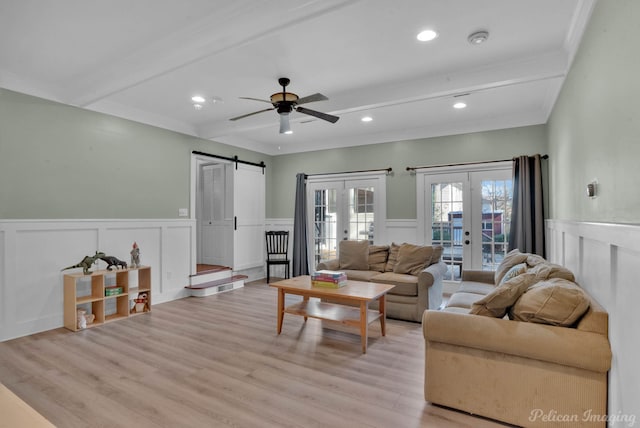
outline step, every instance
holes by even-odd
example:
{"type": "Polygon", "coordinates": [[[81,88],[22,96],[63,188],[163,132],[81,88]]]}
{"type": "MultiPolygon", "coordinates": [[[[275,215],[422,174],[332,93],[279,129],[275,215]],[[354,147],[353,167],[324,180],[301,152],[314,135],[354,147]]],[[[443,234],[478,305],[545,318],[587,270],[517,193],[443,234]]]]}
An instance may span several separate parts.
{"type": "Polygon", "coordinates": [[[244,286],[244,280],[249,277],[245,275],[233,275],[231,277],[188,286],[184,287],[189,290],[189,292],[192,297],[203,297],[227,291],[235,290],[244,286]]]}
{"type": "Polygon", "coordinates": [[[189,276],[189,284],[192,286],[198,285],[218,280],[229,280],[233,275],[233,270],[229,267],[225,267],[216,269],[204,271],[193,274],[189,276]]]}

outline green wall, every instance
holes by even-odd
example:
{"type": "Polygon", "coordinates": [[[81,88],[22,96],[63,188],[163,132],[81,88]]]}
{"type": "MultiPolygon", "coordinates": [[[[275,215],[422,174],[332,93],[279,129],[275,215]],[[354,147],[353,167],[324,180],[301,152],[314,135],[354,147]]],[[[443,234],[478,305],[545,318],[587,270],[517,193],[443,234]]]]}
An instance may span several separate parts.
{"type": "Polygon", "coordinates": [[[415,176],[405,170],[407,166],[422,166],[465,162],[510,159],[515,156],[536,153],[545,154],[547,149],[545,125],[533,126],[459,135],[368,145],[346,148],[277,156],[272,159],[273,166],[270,185],[267,192],[270,203],[267,210],[267,217],[280,218],[292,218],[294,214],[295,177],[297,172],[303,172],[308,174],[384,168],[393,167],[393,174],[387,177],[387,219],[416,219],[416,183],[415,176]]]}
{"type": "Polygon", "coordinates": [[[298,171],[309,174],[393,167],[394,173],[387,178],[387,217],[391,219],[416,219],[416,189],[415,176],[406,171],[406,167],[504,159],[523,154],[547,153],[546,126],[542,125],[510,129],[293,154],[274,157],[213,142],[107,115],[0,89],[0,214],[1,219],[154,218],[178,218],[178,208],[188,208],[190,192],[190,155],[193,149],[223,156],[237,155],[244,160],[267,163],[267,218],[292,218],[294,213],[295,176],[298,171]]]}
{"type": "Polygon", "coordinates": [[[637,43],[640,38],[640,0],[605,0],[597,3],[588,27],[548,124],[550,184],[553,191],[550,202],[550,217],[560,219],[636,223],[640,222],[640,194],[635,187],[640,179],[640,116],[638,106],[640,94],[640,56],[637,43]],[[585,186],[594,179],[598,180],[598,196],[594,200],[586,197],[585,186]]]}
{"type": "Polygon", "coordinates": [[[188,208],[190,193],[190,154],[193,149],[224,156],[238,155],[241,159],[256,162],[263,160],[269,166],[269,156],[185,135],[103,114],[89,111],[5,90],[0,88],[0,219],[125,218],[177,218],[179,208],[188,208]]]}

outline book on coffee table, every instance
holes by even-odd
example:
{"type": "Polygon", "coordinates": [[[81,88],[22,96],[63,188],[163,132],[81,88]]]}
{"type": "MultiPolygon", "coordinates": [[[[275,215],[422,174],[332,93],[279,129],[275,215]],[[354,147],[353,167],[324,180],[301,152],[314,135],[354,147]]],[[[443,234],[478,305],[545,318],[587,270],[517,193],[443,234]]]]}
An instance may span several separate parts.
{"type": "Polygon", "coordinates": [[[322,270],[316,271],[311,275],[311,282],[312,286],[316,287],[339,288],[345,286],[347,283],[347,278],[345,273],[339,271],[322,270]]]}

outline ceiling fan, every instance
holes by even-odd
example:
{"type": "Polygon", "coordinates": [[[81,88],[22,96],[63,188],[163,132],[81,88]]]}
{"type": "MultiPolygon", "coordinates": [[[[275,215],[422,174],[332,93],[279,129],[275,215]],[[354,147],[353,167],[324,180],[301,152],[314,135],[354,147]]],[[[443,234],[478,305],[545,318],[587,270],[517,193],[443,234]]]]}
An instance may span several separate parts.
{"type": "Polygon", "coordinates": [[[280,133],[291,133],[289,121],[289,114],[294,110],[298,112],[316,117],[332,123],[336,123],[340,117],[298,106],[298,105],[318,101],[328,100],[327,97],[319,93],[300,98],[295,94],[290,92],[286,92],[286,87],[290,84],[290,79],[282,77],[277,80],[282,87],[282,92],[275,93],[270,97],[270,101],[255,98],[245,97],[239,97],[243,99],[253,100],[268,103],[273,105],[273,107],[246,114],[229,119],[234,121],[267,111],[276,110],[280,117],[280,133]]]}

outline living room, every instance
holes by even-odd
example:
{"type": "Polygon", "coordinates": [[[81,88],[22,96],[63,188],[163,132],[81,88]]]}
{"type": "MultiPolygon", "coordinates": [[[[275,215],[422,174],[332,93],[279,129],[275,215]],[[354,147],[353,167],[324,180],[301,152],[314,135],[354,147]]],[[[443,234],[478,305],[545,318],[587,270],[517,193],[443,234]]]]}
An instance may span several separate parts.
{"type": "MultiPolygon", "coordinates": [[[[602,0],[594,3],[588,23],[548,120],[538,124],[441,136],[388,138],[384,143],[294,153],[270,154],[202,138],[53,101],[44,96],[27,95],[14,76],[0,75],[0,206],[0,294],[2,298],[1,342],[62,327],[62,292],[60,269],[99,249],[125,257],[134,239],[141,243],[142,262],[153,267],[155,305],[184,297],[184,285],[196,262],[193,255],[195,227],[192,217],[178,217],[178,208],[191,208],[191,157],[194,150],[266,165],[266,228],[293,226],[295,175],[300,172],[310,174],[392,168],[394,173],[387,177],[387,241],[406,241],[417,228],[416,179],[405,167],[500,160],[526,154],[548,154],[546,198],[547,258],[574,271],[578,282],[607,309],[613,358],[609,381],[609,415],[640,415],[637,399],[640,394],[640,374],[634,358],[640,350],[640,338],[623,332],[632,326],[633,303],[640,293],[632,281],[639,254],[640,196],[622,184],[637,179],[635,160],[640,150],[635,142],[640,126],[635,101],[640,63],[632,45],[640,33],[637,23],[640,6],[632,0],[602,0]],[[584,188],[596,178],[598,185],[597,198],[586,197],[584,188]]],[[[242,93],[237,96],[257,96],[261,93],[242,93]]],[[[266,304],[271,311],[276,301],[266,304]]]]}

